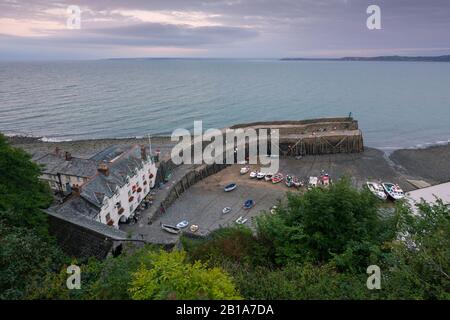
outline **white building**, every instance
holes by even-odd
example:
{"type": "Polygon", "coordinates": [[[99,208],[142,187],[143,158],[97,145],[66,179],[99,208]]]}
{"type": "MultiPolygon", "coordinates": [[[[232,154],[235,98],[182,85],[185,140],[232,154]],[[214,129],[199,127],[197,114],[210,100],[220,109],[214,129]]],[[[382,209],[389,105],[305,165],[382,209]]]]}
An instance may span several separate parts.
{"type": "Polygon", "coordinates": [[[54,210],[63,215],[65,212],[76,213],[116,228],[119,226],[119,221],[125,221],[131,216],[142,201],[154,186],[156,177],[157,169],[155,164],[150,157],[146,148],[138,145],[130,147],[115,146],[104,150],[90,159],[98,164],[96,173],[84,183],[80,184],[75,184],[72,186],[73,194],[67,201],[54,210]]]}

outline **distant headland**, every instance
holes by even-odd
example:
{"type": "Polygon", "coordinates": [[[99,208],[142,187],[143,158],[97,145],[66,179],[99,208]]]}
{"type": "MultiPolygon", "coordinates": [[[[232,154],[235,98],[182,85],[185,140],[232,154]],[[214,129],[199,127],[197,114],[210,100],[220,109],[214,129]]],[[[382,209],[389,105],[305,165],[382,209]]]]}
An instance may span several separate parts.
{"type": "Polygon", "coordinates": [[[450,62],[450,55],[434,56],[402,56],[395,55],[391,56],[387,56],[365,57],[353,57],[331,58],[283,58],[279,60],[283,61],[390,61],[423,62],[450,62]]]}

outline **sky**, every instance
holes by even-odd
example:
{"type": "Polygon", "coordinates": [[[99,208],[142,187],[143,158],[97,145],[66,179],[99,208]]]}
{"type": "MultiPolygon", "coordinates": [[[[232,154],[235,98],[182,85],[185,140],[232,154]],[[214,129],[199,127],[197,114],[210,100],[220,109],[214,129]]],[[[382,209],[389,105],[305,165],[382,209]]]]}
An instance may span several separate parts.
{"type": "Polygon", "coordinates": [[[126,1],[108,0],[64,0],[52,1],[32,0],[28,1],[10,0],[0,0],[0,60],[55,60],[145,57],[226,58],[263,58],[308,57],[320,58],[352,56],[405,55],[439,55],[450,54],[450,0],[130,0],[126,1]],[[365,22],[370,15],[366,11],[369,5],[378,5],[381,13],[381,30],[369,30],[365,22]],[[67,21],[70,17],[67,9],[72,4],[81,9],[79,30],[67,28],[67,21]]]}

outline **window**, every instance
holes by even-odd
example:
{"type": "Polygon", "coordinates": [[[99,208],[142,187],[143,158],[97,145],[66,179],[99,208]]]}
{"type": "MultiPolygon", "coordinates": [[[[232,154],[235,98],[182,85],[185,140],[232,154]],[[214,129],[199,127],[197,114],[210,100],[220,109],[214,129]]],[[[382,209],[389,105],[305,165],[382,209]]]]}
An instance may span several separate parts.
{"type": "Polygon", "coordinates": [[[131,197],[131,193],[132,194],[130,190],[128,192],[128,196],[131,197]]]}
{"type": "Polygon", "coordinates": [[[129,209],[131,214],[132,211],[133,213],[133,205],[131,205],[129,209]]]}
{"type": "Polygon", "coordinates": [[[107,222],[111,220],[110,214],[108,212],[105,217],[106,221],[107,222]]]}
{"type": "Polygon", "coordinates": [[[116,208],[121,208],[122,206],[121,207],[121,202],[119,201],[115,204],[116,208]]]}

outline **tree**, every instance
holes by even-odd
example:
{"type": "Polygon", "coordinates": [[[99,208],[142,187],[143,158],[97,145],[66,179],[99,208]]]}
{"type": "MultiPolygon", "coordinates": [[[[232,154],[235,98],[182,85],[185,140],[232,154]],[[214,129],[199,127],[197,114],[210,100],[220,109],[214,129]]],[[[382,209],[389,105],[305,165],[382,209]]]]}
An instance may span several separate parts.
{"type": "Polygon", "coordinates": [[[59,265],[65,258],[53,239],[49,236],[46,215],[41,209],[47,207],[51,202],[52,198],[49,188],[38,179],[41,173],[39,166],[32,162],[30,156],[23,151],[12,147],[6,143],[6,139],[0,133],[0,277],[0,299],[19,299],[24,297],[28,286],[35,281],[42,278],[49,271],[59,270],[59,265]]]}
{"type": "Polygon", "coordinates": [[[4,136],[0,134],[0,193],[2,196],[0,198],[0,218],[4,218],[9,224],[17,227],[21,226],[34,228],[40,231],[43,235],[47,235],[46,214],[40,210],[46,208],[51,204],[52,198],[49,187],[40,181],[41,169],[38,165],[31,161],[31,157],[24,151],[20,149],[14,148],[7,144],[4,136]]]}
{"type": "Polygon", "coordinates": [[[392,239],[395,235],[395,220],[380,217],[378,210],[378,200],[368,191],[360,191],[351,186],[348,179],[342,179],[328,188],[316,188],[308,191],[303,195],[289,194],[287,205],[278,209],[277,215],[266,215],[258,220],[258,237],[265,243],[268,250],[278,264],[283,265],[289,262],[309,261],[315,263],[324,263],[343,254],[354,257],[350,261],[344,259],[339,259],[343,267],[367,267],[368,263],[380,254],[380,245],[384,242],[392,239]]]}
{"type": "Polygon", "coordinates": [[[400,223],[400,237],[391,243],[393,253],[389,271],[384,279],[389,298],[397,297],[412,299],[450,299],[450,204],[444,204],[442,200],[438,200],[433,204],[422,202],[417,206],[418,214],[413,214],[411,208],[406,205],[401,205],[398,209],[403,217],[400,223]]]}
{"type": "Polygon", "coordinates": [[[181,300],[188,299],[240,299],[239,295],[230,277],[219,268],[208,268],[202,263],[198,261],[192,264],[186,261],[186,253],[183,251],[174,251],[169,253],[164,251],[149,253],[149,257],[152,262],[150,267],[143,265],[133,275],[133,279],[129,290],[133,299],[139,300],[154,299],[177,299],[181,300]]]}

